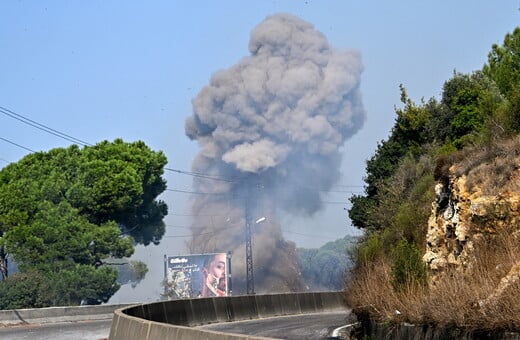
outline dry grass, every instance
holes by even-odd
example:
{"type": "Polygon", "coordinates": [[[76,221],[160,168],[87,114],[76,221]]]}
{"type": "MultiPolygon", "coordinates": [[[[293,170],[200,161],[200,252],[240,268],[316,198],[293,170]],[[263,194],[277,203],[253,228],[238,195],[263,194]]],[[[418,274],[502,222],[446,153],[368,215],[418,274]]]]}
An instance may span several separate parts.
{"type": "Polygon", "coordinates": [[[423,288],[417,287],[403,291],[394,290],[392,283],[391,264],[386,261],[380,261],[358,269],[355,276],[355,279],[349,282],[347,292],[347,301],[355,312],[361,312],[370,314],[375,319],[381,321],[391,320],[396,321],[411,321],[416,320],[414,316],[423,314],[421,310],[422,303],[418,304],[413,301],[424,295],[423,288]]]}
{"type": "Polygon", "coordinates": [[[472,191],[478,187],[483,188],[483,194],[488,195],[495,195],[501,191],[516,191],[520,188],[515,177],[515,172],[519,169],[520,163],[520,137],[511,139],[496,141],[490,145],[479,148],[470,148],[464,151],[465,156],[457,163],[455,174],[458,177],[464,174],[467,176],[466,187],[467,191],[472,191]]]}
{"type": "Polygon", "coordinates": [[[477,187],[483,188],[483,194],[488,195],[495,195],[500,191],[514,191],[520,188],[515,174],[518,170],[520,166],[520,136],[509,139],[501,139],[493,140],[490,144],[471,147],[466,148],[448,155],[438,157],[436,166],[434,172],[435,179],[447,185],[450,177],[454,175],[456,177],[467,176],[466,187],[467,191],[472,191],[477,187]],[[449,172],[454,164],[453,173],[449,172]]]}
{"type": "Polygon", "coordinates": [[[381,321],[400,322],[404,321],[417,324],[435,324],[441,326],[454,326],[467,328],[473,330],[503,330],[520,331],[520,286],[519,281],[511,285],[499,295],[493,298],[500,281],[520,260],[520,242],[516,237],[512,237],[510,233],[504,232],[485,244],[479,245],[478,256],[471,269],[465,272],[456,271],[446,272],[439,276],[435,283],[427,287],[411,287],[403,291],[395,291],[391,284],[391,263],[386,259],[358,269],[352,281],[347,284],[347,299],[354,311],[358,313],[367,313],[373,318],[381,321]]]}

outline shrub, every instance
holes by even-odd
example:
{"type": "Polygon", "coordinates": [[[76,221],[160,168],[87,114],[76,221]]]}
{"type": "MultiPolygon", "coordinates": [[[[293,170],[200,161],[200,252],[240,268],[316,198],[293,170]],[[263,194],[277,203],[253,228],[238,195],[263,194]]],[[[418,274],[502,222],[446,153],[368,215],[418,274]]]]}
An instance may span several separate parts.
{"type": "Polygon", "coordinates": [[[355,261],[358,266],[363,266],[368,264],[376,260],[381,254],[382,250],[381,239],[379,234],[375,232],[371,232],[354,248],[354,255],[355,261]]]}
{"type": "Polygon", "coordinates": [[[10,276],[6,279],[0,282],[0,310],[9,309],[32,308],[39,308],[49,306],[50,303],[45,293],[49,288],[49,284],[43,275],[35,270],[22,273],[16,273],[10,276]]]}
{"type": "Polygon", "coordinates": [[[395,248],[393,252],[392,281],[393,287],[397,290],[402,290],[417,285],[422,286],[427,284],[427,270],[426,266],[422,260],[421,254],[418,248],[413,244],[408,243],[405,239],[402,239],[395,248]]]}

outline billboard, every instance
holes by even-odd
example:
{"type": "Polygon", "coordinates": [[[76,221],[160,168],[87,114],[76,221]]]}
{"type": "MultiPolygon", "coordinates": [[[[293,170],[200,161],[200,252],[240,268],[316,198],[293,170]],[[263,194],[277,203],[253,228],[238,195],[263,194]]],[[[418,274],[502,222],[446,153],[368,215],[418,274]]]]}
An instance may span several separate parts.
{"type": "Polygon", "coordinates": [[[225,253],[213,253],[211,254],[181,255],[169,256],[165,255],[165,296],[171,299],[186,299],[198,297],[227,296],[229,293],[229,277],[230,257],[225,253]]]}

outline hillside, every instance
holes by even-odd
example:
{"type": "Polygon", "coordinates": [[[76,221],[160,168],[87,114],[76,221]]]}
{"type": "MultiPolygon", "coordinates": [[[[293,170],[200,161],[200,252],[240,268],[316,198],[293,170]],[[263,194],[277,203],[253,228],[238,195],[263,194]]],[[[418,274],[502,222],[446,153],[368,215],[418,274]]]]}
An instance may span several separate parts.
{"type": "Polygon", "coordinates": [[[354,224],[365,232],[363,239],[357,245],[352,279],[347,282],[347,298],[356,313],[381,321],[460,327],[469,330],[495,330],[520,331],[520,154],[520,27],[506,34],[503,45],[493,45],[483,68],[468,74],[454,73],[453,77],[444,83],[441,97],[415,103],[407,95],[405,87],[401,86],[402,108],[397,108],[395,124],[386,140],[379,143],[373,157],[367,161],[365,194],[352,197],[349,215],[354,224]]]}

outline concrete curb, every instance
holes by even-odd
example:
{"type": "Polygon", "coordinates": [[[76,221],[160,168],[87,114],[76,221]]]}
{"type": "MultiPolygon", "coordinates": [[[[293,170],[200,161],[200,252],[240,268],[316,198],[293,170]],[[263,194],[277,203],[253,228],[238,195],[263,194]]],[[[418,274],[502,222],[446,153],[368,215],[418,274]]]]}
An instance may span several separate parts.
{"type": "Polygon", "coordinates": [[[113,314],[116,309],[127,308],[136,304],[116,304],[112,305],[78,306],[53,307],[30,309],[0,310],[0,326],[10,326],[24,324],[40,324],[62,322],[68,322],[92,320],[108,320],[113,318],[113,314]]]}

